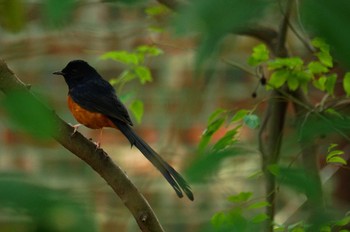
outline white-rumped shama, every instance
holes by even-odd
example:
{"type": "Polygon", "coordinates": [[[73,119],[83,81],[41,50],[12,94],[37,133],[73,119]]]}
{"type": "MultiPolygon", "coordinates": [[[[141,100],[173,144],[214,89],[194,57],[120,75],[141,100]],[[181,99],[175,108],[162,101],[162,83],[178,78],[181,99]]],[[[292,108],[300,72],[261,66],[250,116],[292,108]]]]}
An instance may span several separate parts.
{"type": "Polygon", "coordinates": [[[110,127],[118,129],[122,132],[132,145],[136,146],[142,153],[162,174],[169,183],[174,189],[179,198],[183,197],[183,191],[191,201],[194,199],[193,194],[189,185],[180,174],[157,154],[142,138],[138,136],[132,128],[133,124],[126,108],[116,95],[115,90],[110,83],[103,79],[99,73],[85,61],[81,60],[74,60],[69,62],[65,68],[61,71],[52,73],[63,76],[69,88],[68,95],[68,105],[71,112],[78,122],[92,129],[101,129],[104,127],[110,127]]]}

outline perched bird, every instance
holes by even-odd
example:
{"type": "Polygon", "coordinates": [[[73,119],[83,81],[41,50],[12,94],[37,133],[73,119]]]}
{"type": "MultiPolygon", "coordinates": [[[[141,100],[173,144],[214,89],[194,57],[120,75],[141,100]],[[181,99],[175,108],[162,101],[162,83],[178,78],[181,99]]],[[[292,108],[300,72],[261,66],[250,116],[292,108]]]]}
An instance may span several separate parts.
{"type": "Polygon", "coordinates": [[[112,127],[120,130],[132,145],[136,146],[142,153],[162,174],[169,183],[174,189],[179,198],[183,197],[183,191],[191,201],[194,199],[193,194],[189,185],[177,171],[165,161],[140,137],[136,133],[132,128],[133,124],[126,108],[122,103],[116,94],[115,90],[110,83],[103,79],[99,73],[91,66],[86,62],[82,60],[74,60],[69,62],[65,68],[52,74],[63,76],[68,86],[68,106],[75,119],[80,123],[92,129],[101,129],[104,127],[112,127]]]}

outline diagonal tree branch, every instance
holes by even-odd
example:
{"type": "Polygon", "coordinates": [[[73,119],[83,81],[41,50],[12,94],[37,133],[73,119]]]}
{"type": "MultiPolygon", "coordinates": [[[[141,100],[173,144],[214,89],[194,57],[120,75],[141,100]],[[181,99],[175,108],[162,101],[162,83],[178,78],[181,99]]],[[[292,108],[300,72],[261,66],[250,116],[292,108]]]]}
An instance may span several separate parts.
{"type": "MultiPolygon", "coordinates": [[[[116,165],[113,162],[106,152],[101,149],[96,149],[96,146],[90,141],[78,132],[76,132],[72,137],[73,128],[66,123],[55,114],[54,112],[43,105],[44,109],[52,113],[53,119],[57,125],[58,132],[52,137],[68,150],[88,164],[93,169],[107,182],[133,215],[141,230],[147,232],[161,232],[163,229],[149,204],[121,169],[116,165]]],[[[3,60],[0,60],[0,90],[6,94],[15,91],[24,91],[28,93],[28,97],[36,98],[29,91],[27,86],[11,71],[3,60]]]]}

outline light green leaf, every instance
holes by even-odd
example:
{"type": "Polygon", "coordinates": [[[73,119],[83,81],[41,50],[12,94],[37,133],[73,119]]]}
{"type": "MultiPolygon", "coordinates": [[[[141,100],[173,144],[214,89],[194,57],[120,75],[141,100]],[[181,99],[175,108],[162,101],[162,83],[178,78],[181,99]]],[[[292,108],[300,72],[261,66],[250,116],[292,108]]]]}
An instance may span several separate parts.
{"type": "Polygon", "coordinates": [[[327,78],[326,76],[323,76],[319,77],[320,78],[314,80],[313,83],[314,87],[317,87],[315,88],[322,90],[320,91],[324,91],[326,88],[325,83],[326,85],[327,78]]]}
{"type": "Polygon", "coordinates": [[[141,83],[141,84],[145,84],[147,82],[151,82],[152,80],[151,72],[150,71],[148,67],[144,66],[138,66],[134,69],[137,76],[138,76],[141,83]]]}
{"type": "Polygon", "coordinates": [[[272,73],[272,74],[268,82],[272,87],[277,88],[281,87],[286,81],[288,79],[289,75],[289,71],[282,69],[283,70],[278,70],[272,73]]]}
{"type": "Polygon", "coordinates": [[[244,116],[243,121],[244,119],[244,122],[249,128],[254,129],[258,128],[260,125],[260,119],[257,115],[253,114],[248,115],[244,116]]]}
{"type": "Polygon", "coordinates": [[[252,192],[240,192],[239,194],[230,196],[226,199],[229,201],[235,203],[240,203],[245,202],[251,198],[253,194],[252,192]]]}
{"type": "Polygon", "coordinates": [[[252,204],[249,206],[248,207],[249,211],[251,209],[257,209],[265,207],[271,206],[269,202],[265,201],[260,201],[262,202],[257,202],[252,204]]]}
{"type": "Polygon", "coordinates": [[[334,89],[336,82],[337,78],[337,74],[335,73],[333,73],[329,75],[328,74],[327,79],[325,85],[325,90],[326,90],[328,94],[333,95],[334,93],[334,89]]]}
{"type": "Polygon", "coordinates": [[[143,116],[144,110],[144,106],[143,102],[139,100],[135,100],[135,102],[134,100],[130,106],[130,109],[133,114],[134,115],[137,122],[137,123],[141,123],[142,118],[143,116]]]}
{"type": "Polygon", "coordinates": [[[344,165],[348,164],[347,163],[345,159],[339,156],[334,156],[332,157],[328,159],[327,158],[327,163],[339,163],[344,165]]]}
{"type": "Polygon", "coordinates": [[[338,144],[335,144],[334,143],[330,144],[330,146],[328,148],[328,152],[329,152],[334,148],[338,146],[338,144]]]}
{"type": "Polygon", "coordinates": [[[283,68],[287,68],[291,70],[296,69],[301,69],[303,65],[304,62],[303,61],[300,57],[290,57],[288,58],[277,58],[268,62],[268,67],[270,70],[274,70],[283,68]]]}
{"type": "Polygon", "coordinates": [[[218,118],[209,124],[207,128],[204,132],[201,137],[201,139],[198,146],[199,152],[200,153],[202,153],[205,149],[209,143],[212,136],[221,126],[225,121],[225,118],[218,118]]]}
{"type": "Polygon", "coordinates": [[[127,51],[110,51],[112,52],[107,52],[100,56],[99,58],[103,60],[110,59],[126,64],[130,65],[131,64],[137,65],[140,63],[140,59],[139,55],[135,54],[136,53],[131,53],[127,51]]]}
{"type": "Polygon", "coordinates": [[[329,71],[330,70],[321,63],[316,61],[313,61],[308,64],[308,69],[312,72],[310,73],[316,74],[325,73],[329,71]]]}
{"type": "Polygon", "coordinates": [[[154,46],[143,45],[136,48],[136,50],[137,52],[145,55],[154,56],[158,56],[164,53],[163,50],[158,47],[154,46]]]}
{"type": "Polygon", "coordinates": [[[156,16],[164,14],[168,12],[169,12],[169,10],[165,5],[159,4],[158,5],[152,6],[145,9],[145,13],[149,16],[156,16]]]}
{"type": "Polygon", "coordinates": [[[266,46],[265,44],[259,44],[253,48],[253,52],[251,56],[250,56],[248,60],[248,64],[253,65],[251,66],[256,66],[262,63],[263,62],[267,61],[269,58],[269,51],[266,46]]]}
{"type": "Polygon", "coordinates": [[[333,60],[332,56],[328,53],[323,52],[319,52],[317,53],[316,54],[316,55],[322,64],[329,68],[332,68],[333,66],[333,60]]]}
{"type": "Polygon", "coordinates": [[[343,87],[346,93],[347,97],[349,97],[350,95],[350,72],[347,72],[344,77],[343,82],[343,87]]]}

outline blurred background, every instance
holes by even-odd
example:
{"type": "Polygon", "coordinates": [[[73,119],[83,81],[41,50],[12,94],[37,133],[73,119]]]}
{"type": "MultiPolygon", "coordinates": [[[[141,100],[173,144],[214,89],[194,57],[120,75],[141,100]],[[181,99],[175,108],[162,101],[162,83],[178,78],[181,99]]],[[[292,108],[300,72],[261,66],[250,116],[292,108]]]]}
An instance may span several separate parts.
{"type": "MultiPolygon", "coordinates": [[[[195,71],[195,59],[199,37],[195,35],[178,36],[174,24],[174,13],[155,1],[112,1],[0,0],[0,56],[23,82],[31,85],[31,91],[67,123],[76,124],[67,107],[67,87],[63,79],[51,74],[64,68],[70,60],[83,59],[98,70],[103,77],[115,84],[117,93],[129,108],[136,100],[143,104],[131,114],[135,130],[167,161],[185,176],[186,171],[197,158],[198,144],[205,129],[210,115],[218,108],[228,109],[232,114],[241,109],[255,109],[259,117],[264,113],[267,94],[262,88],[256,89],[259,81],[247,72],[247,61],[253,47],[260,42],[250,38],[228,35],[221,41],[220,58],[200,72],[195,71]],[[136,78],[118,85],[117,80],[132,66],[112,59],[104,59],[103,55],[112,51],[134,52],[137,47],[145,45],[158,48],[159,54],[145,57],[143,65],[149,68],[152,80],[143,82],[136,78]],[[257,99],[251,96],[257,92],[257,99]],[[140,117],[140,122],[134,117],[140,117]]],[[[17,129],[0,107],[0,195],[3,199],[0,209],[0,231],[139,231],[138,226],[127,209],[106,183],[88,166],[52,139],[39,139],[17,129]]],[[[101,146],[126,173],[150,203],[166,231],[211,231],[210,222],[214,214],[221,210],[231,208],[231,203],[226,198],[242,192],[254,193],[254,200],[263,200],[264,194],[260,158],[257,148],[257,130],[242,125],[237,135],[241,147],[245,147],[243,155],[228,158],[221,162],[217,171],[203,182],[189,181],[195,196],[194,202],[184,199],[179,199],[157,170],[148,162],[136,148],[131,149],[129,143],[117,130],[104,129],[101,146]]],[[[280,207],[276,221],[283,224],[305,200],[305,196],[281,190],[280,207]]],[[[287,161],[294,160],[298,150],[293,140],[284,143],[284,157],[287,161]]],[[[266,25],[273,25],[281,18],[277,5],[268,10],[266,25]]],[[[304,55],[306,49],[292,34],[288,40],[296,55],[304,55]]],[[[81,126],[78,131],[94,141],[98,139],[99,131],[94,131],[81,126]]],[[[231,127],[222,126],[213,136],[211,143],[219,140],[231,127]]],[[[288,126],[294,122],[288,121],[288,126]]]]}

